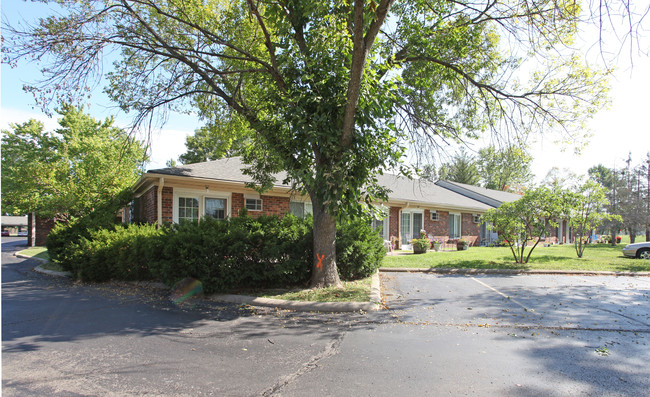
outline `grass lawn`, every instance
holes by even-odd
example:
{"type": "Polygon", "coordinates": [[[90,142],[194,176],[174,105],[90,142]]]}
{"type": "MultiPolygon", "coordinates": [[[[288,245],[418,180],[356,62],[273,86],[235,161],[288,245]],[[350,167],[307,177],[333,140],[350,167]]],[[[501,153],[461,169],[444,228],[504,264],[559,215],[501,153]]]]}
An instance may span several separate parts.
{"type": "Polygon", "coordinates": [[[310,289],[300,290],[291,290],[281,292],[277,290],[269,291],[262,291],[252,294],[256,296],[268,298],[289,300],[298,301],[327,302],[366,302],[370,300],[370,293],[372,276],[361,280],[347,282],[343,282],[343,288],[335,288],[331,287],[314,290],[310,289]]]}
{"type": "Polygon", "coordinates": [[[41,264],[41,268],[54,271],[61,272],[66,271],[58,265],[51,262],[49,262],[50,258],[46,247],[31,247],[16,253],[26,256],[47,260],[48,262],[41,264]]]}
{"type": "Polygon", "coordinates": [[[19,254],[27,256],[41,259],[50,261],[50,258],[46,247],[31,247],[24,250],[17,252],[17,254],[19,254]]]}
{"type": "Polygon", "coordinates": [[[457,251],[429,252],[420,255],[408,254],[387,256],[383,262],[382,267],[445,268],[502,269],[551,270],[621,271],[650,271],[650,261],[624,257],[621,250],[625,245],[625,241],[615,247],[604,244],[592,244],[587,247],[582,258],[578,258],[573,245],[559,245],[547,247],[539,246],[534,250],[527,264],[516,264],[513,255],[508,247],[471,247],[466,251],[457,251]]]}

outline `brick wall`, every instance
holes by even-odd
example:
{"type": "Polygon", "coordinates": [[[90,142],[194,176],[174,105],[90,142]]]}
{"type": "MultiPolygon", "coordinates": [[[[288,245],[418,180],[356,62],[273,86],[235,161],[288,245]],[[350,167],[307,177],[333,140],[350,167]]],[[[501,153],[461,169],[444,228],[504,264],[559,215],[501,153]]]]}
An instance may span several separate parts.
{"type": "Polygon", "coordinates": [[[35,246],[45,246],[47,241],[47,237],[52,229],[54,228],[55,224],[55,220],[52,218],[43,218],[36,215],[35,227],[36,225],[35,238],[35,246]]]}
{"type": "Polygon", "coordinates": [[[425,217],[424,224],[427,235],[431,235],[434,239],[440,239],[446,242],[448,240],[449,228],[449,212],[445,211],[437,211],[438,215],[438,221],[431,221],[431,210],[425,210],[424,217],[425,217]]]}
{"type": "MultiPolygon", "coordinates": [[[[244,195],[240,193],[232,193],[231,212],[231,216],[234,217],[238,216],[241,209],[245,207],[245,204],[244,195]]],[[[264,204],[263,202],[263,206],[264,208],[264,204]]]]}
{"type": "Polygon", "coordinates": [[[157,222],[157,186],[152,186],[148,191],[141,196],[139,203],[140,207],[139,211],[141,219],[139,220],[152,224],[157,222]]]}
{"type": "MultiPolygon", "coordinates": [[[[275,215],[282,217],[290,211],[290,197],[282,197],[261,195],[262,203],[262,211],[248,211],[248,215],[254,218],[264,215],[266,216],[275,215]]],[[[243,194],[239,193],[232,193],[232,216],[234,217],[238,216],[240,210],[245,207],[245,199],[243,194]]]]}
{"type": "Polygon", "coordinates": [[[396,238],[396,243],[392,245],[394,249],[400,249],[399,230],[399,219],[400,207],[390,207],[389,216],[389,237],[392,243],[396,238]]]}
{"type": "Polygon", "coordinates": [[[290,212],[290,198],[288,197],[266,196],[262,195],[261,198],[263,201],[263,211],[259,212],[249,211],[249,214],[268,215],[277,215],[281,217],[290,212]]]}
{"type": "Polygon", "coordinates": [[[473,222],[473,214],[469,213],[461,213],[461,228],[462,238],[470,243],[470,246],[478,246],[480,243],[480,224],[473,222]]]}
{"type": "MultiPolygon", "coordinates": [[[[163,223],[173,223],[173,187],[163,187],[162,192],[162,219],[163,223]]],[[[156,220],[157,218],[157,212],[156,214],[156,220]]]]}

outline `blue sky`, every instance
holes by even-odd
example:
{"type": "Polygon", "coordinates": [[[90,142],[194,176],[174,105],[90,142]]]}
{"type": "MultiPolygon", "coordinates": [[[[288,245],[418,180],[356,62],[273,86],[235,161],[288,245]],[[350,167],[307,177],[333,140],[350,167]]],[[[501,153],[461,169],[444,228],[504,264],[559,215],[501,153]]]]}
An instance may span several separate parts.
{"type": "MultiPolygon", "coordinates": [[[[570,170],[578,174],[585,174],[588,168],[599,163],[612,167],[621,168],[630,151],[635,165],[640,163],[650,151],[650,102],[647,95],[650,90],[650,58],[635,51],[632,56],[623,54],[620,58],[612,83],[611,96],[612,102],[609,108],[598,113],[588,125],[593,135],[585,149],[578,155],[569,147],[557,144],[558,136],[548,135],[539,138],[530,148],[534,158],[533,170],[539,182],[552,167],[570,170]]],[[[18,68],[12,69],[3,63],[1,73],[0,128],[8,128],[9,124],[23,122],[32,117],[43,120],[48,128],[55,128],[56,120],[47,118],[36,105],[32,95],[23,91],[22,84],[40,77],[39,66],[22,62],[18,68]]],[[[152,140],[150,169],[164,167],[166,161],[185,152],[184,139],[202,124],[195,116],[173,114],[163,130],[154,132],[152,140]]],[[[31,20],[46,13],[48,8],[42,4],[12,0],[2,1],[2,18],[14,24],[18,19],[31,20]]],[[[119,112],[98,87],[93,94],[86,109],[96,118],[115,116],[119,126],[128,126],[131,116],[119,112]]],[[[644,41],[648,51],[648,37],[644,41]]]]}

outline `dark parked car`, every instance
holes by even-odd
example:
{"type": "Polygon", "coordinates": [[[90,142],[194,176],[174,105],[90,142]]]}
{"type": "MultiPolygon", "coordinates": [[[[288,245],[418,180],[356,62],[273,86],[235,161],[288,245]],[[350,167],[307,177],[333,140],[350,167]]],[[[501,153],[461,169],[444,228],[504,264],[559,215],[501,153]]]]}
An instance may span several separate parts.
{"type": "Polygon", "coordinates": [[[640,243],[628,244],[622,250],[624,255],[630,257],[641,258],[646,259],[650,259],[650,242],[642,242],[640,243]]]}
{"type": "Polygon", "coordinates": [[[10,236],[9,231],[2,231],[1,234],[1,236],[10,236]]]}

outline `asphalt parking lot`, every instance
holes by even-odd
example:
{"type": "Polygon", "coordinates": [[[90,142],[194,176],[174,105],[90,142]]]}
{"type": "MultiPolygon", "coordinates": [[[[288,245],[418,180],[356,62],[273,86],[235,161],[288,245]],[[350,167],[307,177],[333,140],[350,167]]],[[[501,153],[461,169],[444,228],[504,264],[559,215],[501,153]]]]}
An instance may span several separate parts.
{"type": "Polygon", "coordinates": [[[9,396],[57,395],[266,396],[396,396],[478,395],[483,396],[650,396],[650,277],[608,277],[504,275],[440,275],[417,273],[382,273],[382,290],[387,309],[374,312],[340,313],[303,313],[199,301],[182,308],[173,304],[165,293],[111,284],[85,284],[32,272],[36,262],[12,257],[20,242],[2,238],[2,394],[9,396]]]}
{"type": "Polygon", "coordinates": [[[571,330],[575,329],[650,333],[650,277],[621,277],[538,275],[440,275],[416,273],[385,273],[383,290],[388,306],[396,310],[402,320],[416,323],[433,322],[440,324],[463,324],[491,327],[510,327],[571,330]]]}

